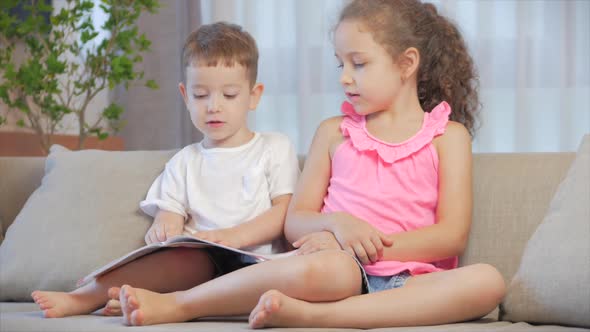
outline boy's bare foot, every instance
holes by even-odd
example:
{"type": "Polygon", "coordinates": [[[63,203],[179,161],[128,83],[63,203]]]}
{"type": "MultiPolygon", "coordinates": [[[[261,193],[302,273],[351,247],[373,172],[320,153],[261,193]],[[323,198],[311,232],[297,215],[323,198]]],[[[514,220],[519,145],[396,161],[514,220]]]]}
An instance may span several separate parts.
{"type": "Polygon", "coordinates": [[[296,299],[292,298],[276,290],[269,290],[261,296],[258,303],[249,316],[249,324],[251,328],[280,327],[307,327],[306,307],[312,304],[296,299]]]}
{"type": "Polygon", "coordinates": [[[109,300],[101,313],[106,316],[122,316],[121,304],[119,300],[120,287],[112,287],[108,289],[108,293],[109,300]]]}
{"type": "Polygon", "coordinates": [[[124,317],[127,324],[136,326],[178,322],[183,322],[192,318],[188,317],[184,313],[181,307],[176,300],[174,293],[162,294],[138,288],[134,288],[128,285],[125,285],[120,288],[119,300],[121,304],[121,309],[124,317]]]}
{"type": "Polygon", "coordinates": [[[57,318],[75,315],[88,314],[97,309],[97,305],[91,301],[86,297],[74,294],[62,292],[38,291],[32,291],[31,296],[40,309],[43,310],[44,317],[49,318],[57,318]]]}

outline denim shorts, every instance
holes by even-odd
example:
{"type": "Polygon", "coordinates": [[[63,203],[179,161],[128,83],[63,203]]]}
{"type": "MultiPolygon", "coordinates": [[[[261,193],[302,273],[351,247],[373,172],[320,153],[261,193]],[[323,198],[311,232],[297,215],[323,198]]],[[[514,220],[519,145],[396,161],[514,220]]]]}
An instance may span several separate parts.
{"type": "Polygon", "coordinates": [[[403,287],[408,279],[411,277],[411,274],[406,270],[402,272],[391,276],[376,276],[363,274],[363,294],[376,292],[403,287]]]}
{"type": "Polygon", "coordinates": [[[365,270],[361,262],[355,257],[353,257],[360,269],[363,281],[362,288],[362,294],[365,294],[403,287],[408,279],[412,276],[407,269],[397,274],[389,276],[378,276],[368,275],[365,270]]]}

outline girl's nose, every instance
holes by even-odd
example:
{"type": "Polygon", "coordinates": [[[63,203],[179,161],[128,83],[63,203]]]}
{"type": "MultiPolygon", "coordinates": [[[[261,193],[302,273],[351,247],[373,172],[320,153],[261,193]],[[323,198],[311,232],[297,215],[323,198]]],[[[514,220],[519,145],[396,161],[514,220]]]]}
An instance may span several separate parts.
{"type": "Polygon", "coordinates": [[[343,85],[348,85],[352,84],[353,80],[351,76],[351,75],[348,74],[347,71],[343,70],[340,76],[340,83],[343,85]]]}

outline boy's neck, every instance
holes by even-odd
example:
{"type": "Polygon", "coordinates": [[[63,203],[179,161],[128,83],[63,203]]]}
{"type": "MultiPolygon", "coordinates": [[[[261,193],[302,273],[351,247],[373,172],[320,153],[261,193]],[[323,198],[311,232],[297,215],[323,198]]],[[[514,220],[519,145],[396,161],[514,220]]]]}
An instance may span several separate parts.
{"type": "Polygon", "coordinates": [[[204,138],[201,144],[202,144],[203,148],[207,149],[226,148],[236,148],[245,145],[249,143],[253,140],[255,136],[255,132],[254,132],[249,129],[242,133],[237,133],[234,135],[223,140],[216,141],[211,139],[207,137],[204,138]]]}

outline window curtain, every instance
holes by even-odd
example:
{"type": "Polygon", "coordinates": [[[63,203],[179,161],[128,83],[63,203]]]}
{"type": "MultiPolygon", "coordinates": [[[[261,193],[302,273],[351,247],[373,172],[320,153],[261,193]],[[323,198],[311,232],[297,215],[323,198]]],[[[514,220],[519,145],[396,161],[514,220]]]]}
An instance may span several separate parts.
{"type": "MultiPolygon", "coordinates": [[[[260,56],[258,80],[266,86],[259,108],[249,116],[249,123],[255,131],[282,131],[292,139],[300,153],[306,153],[316,128],[322,120],[339,114],[339,108],[344,96],[338,81],[339,72],[331,43],[331,33],[340,9],[348,2],[343,0],[219,0],[183,1],[161,0],[162,7],[157,15],[142,17],[141,26],[152,40],[154,53],[146,55],[146,77],[155,77],[161,87],[156,91],[129,91],[122,94],[126,101],[128,124],[124,132],[129,149],[179,147],[200,139],[200,135],[194,130],[177,90],[177,84],[181,77],[180,50],[185,37],[200,24],[222,20],[240,24],[252,34],[259,44],[260,56]]],[[[441,13],[457,23],[475,61],[480,76],[481,122],[473,144],[475,152],[507,152],[574,151],[584,133],[590,133],[590,2],[583,0],[480,1],[476,0],[438,0],[433,2],[441,13]]]]}
{"type": "Polygon", "coordinates": [[[122,116],[126,123],[120,134],[124,138],[126,150],[151,150],[179,148],[199,140],[203,137],[193,126],[178,89],[178,83],[182,80],[181,55],[181,50],[185,40],[189,33],[200,25],[200,1],[186,0],[160,0],[161,7],[156,14],[142,14],[138,22],[139,31],[143,32],[151,42],[151,51],[144,54],[143,68],[146,79],[154,79],[160,87],[155,91],[142,86],[131,86],[128,91],[120,87],[113,91],[111,98],[121,103],[125,109],[122,116]]]}

